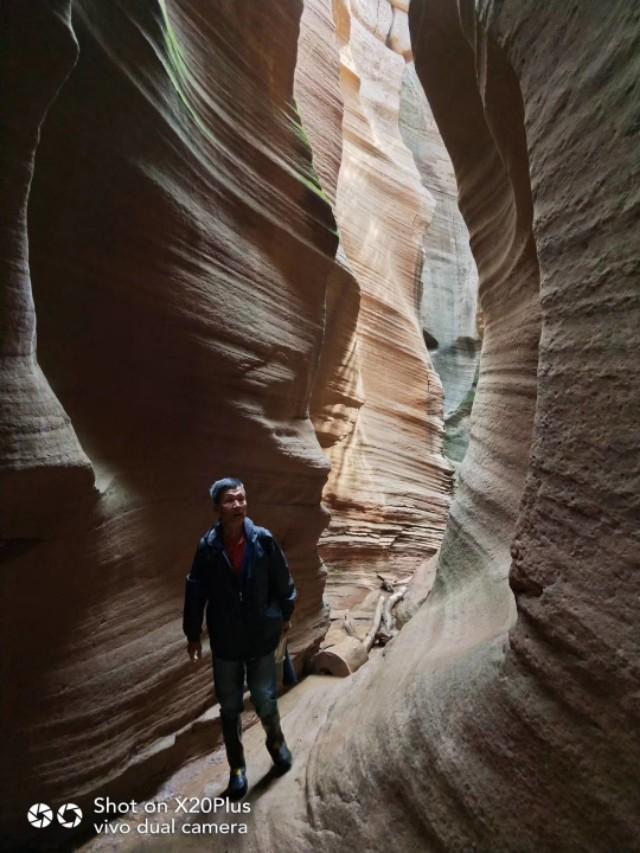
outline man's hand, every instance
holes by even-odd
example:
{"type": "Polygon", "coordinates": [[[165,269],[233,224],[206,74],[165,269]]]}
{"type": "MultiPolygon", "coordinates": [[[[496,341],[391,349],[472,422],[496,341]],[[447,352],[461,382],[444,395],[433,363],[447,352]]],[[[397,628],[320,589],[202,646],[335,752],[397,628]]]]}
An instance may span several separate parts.
{"type": "Polygon", "coordinates": [[[202,646],[200,641],[189,641],[187,647],[187,651],[190,658],[192,662],[198,661],[202,656],[202,646]]]}

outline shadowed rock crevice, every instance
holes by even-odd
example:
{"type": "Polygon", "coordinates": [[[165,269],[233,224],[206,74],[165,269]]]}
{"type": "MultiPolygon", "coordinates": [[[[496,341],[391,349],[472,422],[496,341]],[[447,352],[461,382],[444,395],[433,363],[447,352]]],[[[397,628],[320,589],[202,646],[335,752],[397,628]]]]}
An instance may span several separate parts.
{"type": "Polygon", "coordinates": [[[432,112],[416,73],[413,62],[408,62],[403,76],[399,120],[403,140],[412,153],[423,184],[433,200],[433,210],[424,234],[422,257],[419,264],[420,290],[420,311],[424,340],[443,387],[444,453],[455,466],[461,462],[467,449],[469,437],[469,416],[474,398],[481,342],[478,320],[477,290],[478,280],[476,265],[469,245],[469,233],[458,206],[458,192],[453,166],[444,145],[432,112]]]}

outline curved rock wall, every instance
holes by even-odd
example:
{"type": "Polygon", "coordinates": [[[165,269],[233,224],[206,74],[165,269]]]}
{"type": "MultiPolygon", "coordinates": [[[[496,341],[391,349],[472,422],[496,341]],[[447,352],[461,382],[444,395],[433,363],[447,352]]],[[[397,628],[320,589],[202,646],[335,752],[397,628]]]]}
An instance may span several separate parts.
{"type": "Polygon", "coordinates": [[[286,846],[289,822],[309,849],[339,851],[347,839],[369,850],[398,850],[584,851],[639,850],[640,830],[637,601],[638,595],[638,374],[633,368],[639,323],[637,224],[638,124],[634,90],[639,70],[640,24],[637,10],[624,2],[567,6],[528,2],[465,2],[415,0],[410,7],[416,66],[453,161],[479,276],[484,339],[470,441],[441,551],[434,593],[380,658],[343,685],[307,755],[303,786],[287,784],[265,796],[254,816],[256,837],[247,847],[286,846]]]}
{"type": "MultiPolygon", "coordinates": [[[[321,446],[326,449],[345,441],[353,431],[360,407],[364,401],[360,368],[357,322],[360,305],[360,288],[351,271],[341,243],[336,251],[336,262],[328,276],[325,300],[325,334],[310,401],[310,412],[321,446]]],[[[335,211],[339,174],[342,158],[342,135],[343,105],[340,84],[340,67],[335,28],[328,0],[315,0],[305,3],[300,25],[294,92],[301,118],[303,132],[307,134],[313,155],[313,164],[323,191],[335,211]]]]}
{"type": "MultiPolygon", "coordinates": [[[[445,522],[449,473],[441,453],[440,382],[432,369],[419,322],[419,258],[434,203],[399,132],[398,117],[411,49],[407,39],[407,3],[335,0],[333,25],[326,3],[220,2],[77,3],[71,25],[69,3],[13,3],[0,10],[12,46],[0,62],[7,117],[3,132],[3,382],[11,408],[3,407],[2,482],[16,498],[3,521],[2,634],[3,728],[13,732],[4,754],[3,819],[23,831],[25,801],[80,801],[135,768],[140,757],[210,704],[208,675],[187,669],[179,621],[183,578],[197,537],[209,520],[206,485],[230,470],[246,479],[253,513],[284,540],[301,593],[293,645],[300,655],[317,646],[327,625],[316,542],[326,520],[319,501],[328,469],[320,444],[333,459],[326,496],[334,517],[321,549],[336,565],[333,605],[349,606],[371,588],[376,567],[407,573],[436,549],[445,522]],[[309,71],[329,68],[326,87],[309,71]],[[331,47],[336,26],[340,65],[331,47]]],[[[482,355],[467,454],[462,462],[432,595],[383,653],[352,678],[305,700],[287,724],[307,732],[293,771],[254,800],[248,849],[344,850],[345,840],[369,849],[482,850],[636,850],[639,831],[637,660],[638,379],[633,360],[640,318],[637,284],[638,107],[631,98],[640,68],[640,21],[631,3],[542,6],[532,0],[413,0],[411,22],[416,68],[452,159],[479,276],[482,355]]]]}
{"type": "Polygon", "coordinates": [[[422,185],[411,153],[401,138],[398,115],[406,55],[410,53],[406,13],[398,4],[340,0],[332,7],[339,50],[341,90],[344,106],[342,162],[337,185],[335,212],[345,256],[361,291],[356,333],[359,380],[350,398],[353,430],[326,449],[333,466],[324,497],[333,518],[321,541],[320,552],[328,567],[327,592],[336,619],[347,609],[363,607],[370,619],[379,586],[378,571],[406,577],[439,546],[447,514],[451,472],[442,454],[442,390],[424,344],[419,323],[419,284],[417,276],[423,235],[429,223],[434,201],[422,185]]]}
{"type": "Polygon", "coordinates": [[[206,488],[214,477],[233,472],[246,481],[252,514],[273,528],[287,549],[300,593],[291,649],[302,657],[316,648],[326,628],[325,572],[314,548],[327,517],[318,500],[328,469],[324,447],[335,465],[327,493],[335,517],[323,547],[331,570],[330,603],[365,598],[391,545],[394,572],[407,573],[436,548],[444,526],[450,475],[441,454],[441,391],[421,338],[415,270],[431,203],[398,130],[399,92],[409,50],[406,8],[361,4],[337,6],[338,33],[328,2],[280,5],[225,2],[205,11],[197,1],[99,4],[80,0],[71,4],[6,4],[2,12],[15,52],[3,55],[3,80],[22,80],[8,104],[5,229],[8,322],[3,340],[6,432],[3,496],[10,496],[3,522],[3,595],[12,607],[3,624],[6,725],[21,719],[7,759],[15,775],[5,782],[4,816],[20,814],[23,799],[80,800],[125,776],[157,743],[210,704],[210,680],[187,669],[179,623],[183,581],[197,537],[211,521],[206,488]],[[352,75],[362,73],[364,88],[356,92],[352,75]],[[20,663],[38,649],[26,673],[20,663]],[[329,203],[339,218],[342,246],[329,203]],[[372,222],[362,218],[358,193],[372,222]]]}
{"type": "Polygon", "coordinates": [[[2,125],[0,129],[0,184],[2,191],[0,218],[0,386],[3,395],[0,417],[0,511],[2,544],[0,553],[9,557],[48,533],[55,515],[51,507],[79,498],[92,502],[93,472],[68,417],[38,364],[36,348],[36,321],[29,264],[29,238],[27,230],[27,206],[40,130],[50,104],[77,60],[77,43],[69,26],[70,4],[61,0],[47,4],[38,0],[29,7],[14,1],[3,4],[0,19],[4,45],[0,55],[0,78],[3,82],[2,105],[2,125]],[[37,63],[30,61],[33,56],[40,57],[37,63]]]}
{"type": "MultiPolygon", "coordinates": [[[[31,466],[55,468],[84,484],[70,505],[62,484],[47,494],[52,523],[45,531],[36,524],[2,530],[2,536],[40,540],[30,548],[13,546],[2,574],[2,598],[9,606],[2,625],[3,730],[16,730],[3,758],[13,774],[3,782],[3,810],[24,825],[24,801],[65,802],[101,790],[138,760],[139,753],[199,714],[212,701],[209,673],[188,668],[180,622],[184,581],[197,539],[211,521],[207,485],[228,472],[246,480],[251,514],[281,537],[300,591],[293,650],[308,653],[326,630],[322,570],[315,546],[327,519],[319,503],[328,468],[307,413],[309,397],[325,333],[325,291],[337,243],[332,213],[313,174],[310,152],[293,105],[293,77],[302,4],[242,2],[76,2],[71,25],[69,4],[3,4],[3,21],[11,31],[11,53],[2,57],[3,84],[14,124],[8,128],[2,211],[8,284],[4,291],[11,334],[3,339],[12,415],[6,484],[13,489],[32,446],[31,466]],[[67,418],[34,364],[33,315],[26,262],[25,209],[34,150],[36,166],[29,203],[28,228],[31,274],[38,320],[38,358],[67,418]],[[77,65],[49,112],[36,150],[37,132],[47,105],[75,60],[75,37],[80,45],[77,65]]],[[[27,501],[40,500],[49,472],[29,482],[27,501]]]]}

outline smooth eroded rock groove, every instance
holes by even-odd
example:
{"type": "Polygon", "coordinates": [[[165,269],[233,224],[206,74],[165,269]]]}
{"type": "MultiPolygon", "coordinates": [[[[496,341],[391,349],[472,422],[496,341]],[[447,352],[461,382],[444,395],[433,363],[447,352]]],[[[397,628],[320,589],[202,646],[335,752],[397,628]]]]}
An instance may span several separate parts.
{"type": "Polygon", "coordinates": [[[70,24],[71,4],[65,0],[49,3],[36,0],[30,5],[10,0],[0,10],[3,45],[0,58],[0,85],[2,93],[0,137],[0,387],[0,540],[8,540],[50,536],[57,508],[61,504],[92,500],[93,474],[91,464],[79,442],[70,419],[50,385],[38,362],[36,335],[36,312],[33,300],[27,224],[27,210],[42,123],[77,58],[77,43],[70,24]]]}

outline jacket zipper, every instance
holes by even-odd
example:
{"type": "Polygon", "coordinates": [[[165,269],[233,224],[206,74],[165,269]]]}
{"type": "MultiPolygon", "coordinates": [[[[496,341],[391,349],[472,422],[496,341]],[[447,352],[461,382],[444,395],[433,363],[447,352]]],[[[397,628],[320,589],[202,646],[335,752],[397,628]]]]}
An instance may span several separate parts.
{"type": "MultiPolygon", "coordinates": [[[[227,555],[226,550],[223,549],[223,555],[231,571],[234,572],[234,570],[227,555]]],[[[239,592],[239,599],[242,604],[243,602],[243,593],[241,589],[239,592]]]]}

